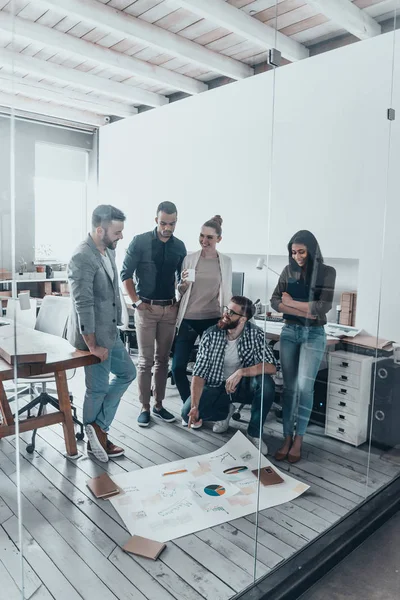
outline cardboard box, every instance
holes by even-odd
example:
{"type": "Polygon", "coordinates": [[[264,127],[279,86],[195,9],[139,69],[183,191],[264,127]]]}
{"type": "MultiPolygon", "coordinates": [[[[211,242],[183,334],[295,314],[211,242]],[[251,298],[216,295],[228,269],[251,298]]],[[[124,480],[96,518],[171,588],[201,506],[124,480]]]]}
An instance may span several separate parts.
{"type": "Polygon", "coordinates": [[[356,304],[357,292],[343,292],[341,296],[341,302],[340,325],[355,326],[356,316],[356,304]]]}
{"type": "Polygon", "coordinates": [[[2,268],[0,268],[0,280],[11,280],[12,278],[12,274],[9,270],[2,268]]]}

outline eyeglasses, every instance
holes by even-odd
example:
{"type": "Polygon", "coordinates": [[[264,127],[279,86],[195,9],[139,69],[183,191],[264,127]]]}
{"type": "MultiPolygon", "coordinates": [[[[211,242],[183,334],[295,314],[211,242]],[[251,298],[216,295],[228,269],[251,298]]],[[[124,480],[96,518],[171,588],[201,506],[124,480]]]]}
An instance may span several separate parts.
{"type": "Polygon", "coordinates": [[[230,316],[236,315],[237,316],[242,317],[243,315],[231,309],[227,306],[224,306],[224,313],[228,314],[230,316]]]}

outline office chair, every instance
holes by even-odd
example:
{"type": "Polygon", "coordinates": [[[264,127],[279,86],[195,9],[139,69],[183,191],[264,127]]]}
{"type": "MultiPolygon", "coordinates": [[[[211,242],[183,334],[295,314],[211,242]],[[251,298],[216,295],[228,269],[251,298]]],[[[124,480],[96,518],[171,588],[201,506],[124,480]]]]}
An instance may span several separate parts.
{"type": "Polygon", "coordinates": [[[128,309],[124,295],[120,287],[120,295],[122,310],[122,325],[118,327],[120,332],[121,338],[129,354],[130,354],[131,343],[136,343],[136,331],[135,326],[130,324],[130,317],[128,309]]]}
{"type": "MultiPolygon", "coordinates": [[[[21,310],[20,301],[10,297],[7,300],[5,311],[5,318],[15,321],[17,325],[23,326],[34,330],[36,320],[37,310],[37,298],[30,298],[30,309],[26,310],[21,310]]],[[[31,384],[23,384],[18,381],[17,384],[17,388],[23,388],[18,390],[17,393],[9,396],[9,400],[14,400],[16,395],[19,397],[27,393],[31,392],[31,384]]],[[[15,386],[10,382],[6,382],[10,385],[5,386],[7,390],[9,389],[15,392],[15,386]]]]}
{"type": "Polygon", "coordinates": [[[7,301],[5,317],[17,322],[15,324],[33,329],[35,327],[37,311],[37,302],[36,298],[30,298],[30,308],[26,310],[22,310],[18,299],[10,298],[7,301]]]}
{"type": "MultiPolygon", "coordinates": [[[[65,337],[67,322],[70,309],[70,298],[66,297],[54,296],[44,296],[38,316],[36,320],[35,329],[42,332],[61,337],[65,337]]],[[[22,383],[26,383],[36,392],[36,386],[42,386],[39,395],[18,411],[18,416],[27,413],[27,417],[30,418],[32,409],[38,406],[38,410],[37,417],[44,413],[48,404],[49,404],[57,410],[61,409],[57,398],[49,394],[47,390],[47,384],[55,381],[54,376],[45,375],[41,377],[34,377],[18,380],[22,383]]],[[[84,430],[83,423],[77,419],[76,407],[73,404],[73,397],[70,393],[69,397],[71,402],[73,421],[81,429],[76,435],[77,440],[84,440],[84,430]]],[[[37,430],[33,430],[31,442],[26,448],[27,452],[34,453],[37,430]]],[[[67,380],[70,380],[75,374],[75,369],[67,371],[67,380]]]]}

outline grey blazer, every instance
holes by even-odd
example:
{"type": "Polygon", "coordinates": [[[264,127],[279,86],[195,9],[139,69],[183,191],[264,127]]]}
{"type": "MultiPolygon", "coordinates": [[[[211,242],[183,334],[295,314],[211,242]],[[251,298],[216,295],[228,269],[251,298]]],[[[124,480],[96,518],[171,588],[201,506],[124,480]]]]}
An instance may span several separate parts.
{"type": "Polygon", "coordinates": [[[76,348],[82,350],[88,350],[82,335],[95,333],[97,345],[110,349],[114,346],[118,334],[117,325],[121,324],[122,311],[119,290],[119,279],[115,261],[115,254],[113,250],[106,249],[107,254],[110,258],[114,273],[114,279],[110,278],[101,255],[90,235],[75,250],[68,266],[68,277],[70,285],[71,301],[71,310],[67,330],[68,341],[76,348]]]}

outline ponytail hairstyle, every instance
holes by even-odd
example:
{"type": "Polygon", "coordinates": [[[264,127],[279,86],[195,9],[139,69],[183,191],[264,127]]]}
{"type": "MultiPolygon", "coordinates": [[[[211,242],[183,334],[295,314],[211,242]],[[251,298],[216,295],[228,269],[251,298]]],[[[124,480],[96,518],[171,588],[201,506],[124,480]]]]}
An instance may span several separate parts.
{"type": "Polygon", "coordinates": [[[213,228],[216,232],[217,236],[220,237],[222,236],[222,226],[223,220],[221,216],[220,215],[216,215],[207,221],[203,224],[203,227],[208,227],[213,228]]]}

